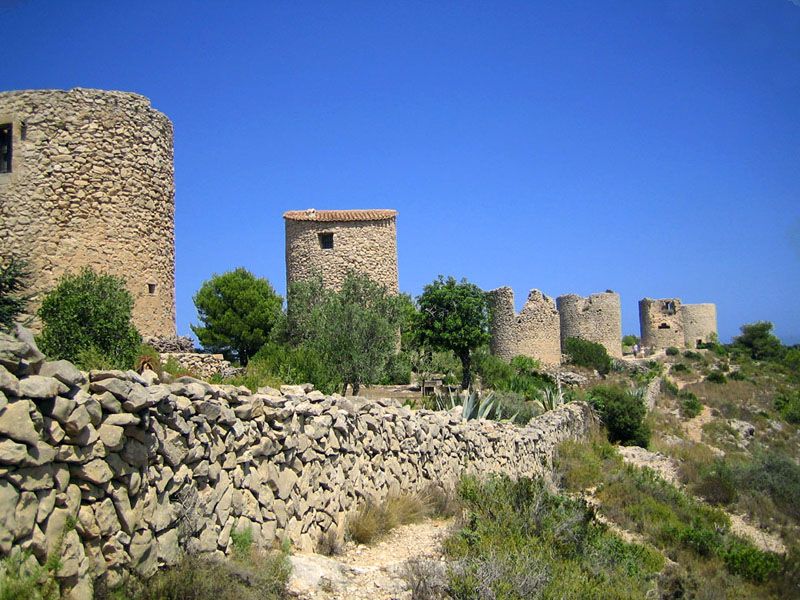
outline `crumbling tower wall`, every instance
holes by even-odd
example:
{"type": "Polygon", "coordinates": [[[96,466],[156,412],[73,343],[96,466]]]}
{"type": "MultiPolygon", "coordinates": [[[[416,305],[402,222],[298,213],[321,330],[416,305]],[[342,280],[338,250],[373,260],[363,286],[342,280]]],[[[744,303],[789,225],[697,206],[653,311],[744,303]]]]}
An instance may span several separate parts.
{"type": "Polygon", "coordinates": [[[553,300],[538,290],[531,290],[522,310],[518,315],[515,311],[513,290],[509,287],[501,287],[486,293],[491,309],[491,352],[507,361],[518,355],[524,355],[538,360],[545,364],[560,364],[561,358],[560,325],[559,314],[553,300]]]}
{"type": "Polygon", "coordinates": [[[639,301],[639,311],[641,335],[641,346],[655,349],[663,349],[669,347],[683,347],[685,342],[680,298],[657,299],[645,298],[639,301]]]}
{"type": "Polygon", "coordinates": [[[619,294],[609,291],[602,293],[593,294],[585,298],[575,294],[563,295],[557,298],[557,305],[560,321],[560,334],[562,347],[568,338],[578,338],[603,345],[611,356],[621,358],[622,354],[621,302],[619,294]]]}
{"type": "Polygon", "coordinates": [[[700,304],[683,304],[680,308],[681,316],[683,324],[685,345],[688,348],[696,348],[699,343],[707,343],[717,337],[717,318],[716,305],[711,303],[704,303],[700,304]]]}
{"type": "Polygon", "coordinates": [[[41,90],[0,92],[0,257],[15,254],[28,260],[32,273],[30,288],[33,296],[30,308],[35,312],[44,294],[54,288],[61,276],[87,266],[97,271],[124,277],[134,300],[133,321],[143,335],[175,336],[173,130],[170,119],[152,108],[148,99],[137,94],[76,88],[71,90],[41,90]]]}

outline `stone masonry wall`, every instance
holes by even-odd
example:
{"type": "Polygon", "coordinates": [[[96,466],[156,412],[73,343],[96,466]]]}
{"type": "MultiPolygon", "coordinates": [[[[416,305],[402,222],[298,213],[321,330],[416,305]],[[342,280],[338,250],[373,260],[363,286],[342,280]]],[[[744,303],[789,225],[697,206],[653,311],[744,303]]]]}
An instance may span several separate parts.
{"type": "Polygon", "coordinates": [[[162,363],[166,362],[173,358],[182,368],[187,370],[201,378],[207,379],[215,375],[220,375],[226,377],[238,373],[241,369],[232,366],[230,362],[224,359],[223,354],[213,354],[194,352],[161,352],[160,356],[162,363]]]}
{"type": "Polygon", "coordinates": [[[622,358],[622,343],[621,302],[619,294],[609,291],[602,293],[593,294],[585,298],[572,294],[559,296],[556,301],[560,319],[561,342],[563,346],[567,338],[578,338],[602,344],[611,356],[618,358],[622,358]]]}
{"type": "Polygon", "coordinates": [[[75,88],[69,91],[53,90],[20,91],[0,93],[0,124],[13,124],[13,172],[0,174],[0,257],[16,252],[31,261],[33,308],[65,272],[77,272],[82,266],[124,277],[135,301],[133,316],[136,326],[144,335],[175,335],[174,269],[174,238],[173,130],[168,118],[151,107],[148,99],[136,94],[75,88]]]}
{"type": "Polygon", "coordinates": [[[669,347],[683,347],[685,342],[680,299],[675,298],[661,299],[643,298],[639,303],[639,309],[641,336],[641,343],[643,347],[655,349],[663,349],[669,347]]]}
{"type": "MultiPolygon", "coordinates": [[[[396,217],[355,220],[298,220],[285,216],[286,236],[286,260],[287,286],[293,282],[306,280],[321,275],[325,288],[338,290],[350,270],[367,275],[374,281],[383,285],[392,293],[398,293],[398,274],[396,228],[396,217]],[[333,249],[321,249],[319,236],[322,232],[333,234],[333,249]]],[[[320,214],[336,212],[345,216],[351,211],[316,211],[320,214]]],[[[395,211],[357,211],[363,213],[386,213],[395,211]]]]}
{"type": "Polygon", "coordinates": [[[586,435],[592,415],[586,404],[574,403],[533,420],[525,427],[489,421],[463,421],[447,412],[413,411],[392,402],[349,399],[288,387],[282,393],[252,394],[244,387],[214,386],[189,378],[161,384],[153,372],[98,371],[85,374],[66,361],[46,362],[23,330],[17,338],[0,333],[0,556],[16,550],[30,550],[37,561],[44,561],[48,553],[58,551],[63,561],[57,574],[72,598],[91,598],[93,580],[101,578],[113,587],[128,568],[148,577],[159,567],[175,564],[183,551],[220,558],[231,550],[231,531],[250,529],[259,548],[268,546],[277,538],[288,538],[302,549],[310,549],[327,531],[343,532],[345,517],[369,496],[379,500],[391,489],[414,491],[430,482],[448,484],[466,472],[535,476],[550,472],[555,446],[562,440],[586,435]]]}
{"type": "Polygon", "coordinates": [[[684,304],[680,306],[681,318],[683,323],[685,346],[688,348],[696,348],[698,340],[706,343],[711,341],[717,334],[717,323],[716,304],[705,303],[703,304],[684,304]]]}
{"type": "Polygon", "coordinates": [[[491,352],[507,361],[518,355],[528,356],[550,365],[561,364],[560,324],[559,314],[553,300],[538,290],[531,290],[522,310],[518,315],[515,311],[513,290],[507,286],[486,292],[492,313],[491,324],[491,352]]]}

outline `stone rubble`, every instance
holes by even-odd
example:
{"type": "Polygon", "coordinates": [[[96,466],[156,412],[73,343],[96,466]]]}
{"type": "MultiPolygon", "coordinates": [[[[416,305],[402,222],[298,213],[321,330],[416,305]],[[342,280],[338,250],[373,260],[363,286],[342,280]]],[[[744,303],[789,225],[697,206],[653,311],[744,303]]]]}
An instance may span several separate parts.
{"type": "Polygon", "coordinates": [[[370,496],[380,501],[392,488],[415,492],[430,482],[452,484],[463,473],[505,472],[514,477],[544,475],[551,471],[554,449],[561,440],[586,435],[592,416],[585,403],[573,403],[533,420],[525,427],[490,421],[462,421],[447,412],[413,411],[392,401],[326,396],[307,386],[286,386],[279,391],[267,387],[254,394],[244,387],[211,384],[191,378],[180,378],[168,384],[132,371],[92,371],[85,375],[64,361],[47,362],[23,330],[16,335],[0,335],[0,556],[26,549],[42,564],[50,552],[60,551],[63,565],[57,576],[73,598],[91,598],[92,582],[100,577],[111,587],[120,583],[127,569],[147,577],[161,567],[175,564],[183,552],[221,558],[231,550],[231,531],[250,529],[257,547],[270,547],[276,539],[289,539],[298,551],[310,551],[332,529],[342,536],[346,516],[370,496]]]}

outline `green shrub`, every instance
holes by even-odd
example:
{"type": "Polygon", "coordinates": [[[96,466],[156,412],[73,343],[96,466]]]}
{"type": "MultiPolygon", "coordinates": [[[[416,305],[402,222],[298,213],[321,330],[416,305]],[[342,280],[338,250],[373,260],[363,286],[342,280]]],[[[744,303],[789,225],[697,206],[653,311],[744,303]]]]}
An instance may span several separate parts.
{"type": "Polygon", "coordinates": [[[675,373],[689,373],[691,370],[686,364],[682,363],[677,363],[671,366],[670,372],[675,373]]]}
{"type": "Polygon", "coordinates": [[[683,354],[684,357],[689,359],[692,360],[698,360],[702,359],[702,354],[698,352],[690,350],[686,350],[683,354]]]}
{"type": "Polygon", "coordinates": [[[713,371],[706,376],[706,381],[717,384],[723,384],[727,382],[727,379],[723,372],[717,371],[713,371]]]}
{"type": "Polygon", "coordinates": [[[499,391],[494,393],[496,415],[498,420],[503,420],[510,419],[515,423],[521,425],[525,425],[533,418],[537,416],[540,412],[536,405],[532,402],[527,400],[525,396],[516,392],[510,391],[499,391]]]}
{"type": "Polygon", "coordinates": [[[772,333],[773,323],[765,321],[755,322],[756,323],[746,324],[741,326],[741,335],[735,338],[732,344],[732,348],[744,353],[748,356],[755,360],[778,360],[782,358],[786,350],[779,339],[772,333]]]}
{"type": "Polygon", "coordinates": [[[89,362],[97,362],[100,356],[113,368],[127,369],[132,368],[141,343],[141,338],[131,321],[133,298],[127,290],[123,279],[111,275],[99,274],[85,267],[78,275],[65,275],[55,289],[46,295],[38,312],[43,325],[38,341],[41,349],[52,359],[65,359],[87,368],[89,362]]]}
{"type": "Polygon", "coordinates": [[[57,600],[61,597],[59,587],[54,575],[58,565],[54,561],[49,564],[50,568],[36,565],[31,568],[29,560],[31,554],[27,551],[23,552],[15,551],[11,555],[0,560],[0,600],[57,600]]]}
{"type": "Polygon", "coordinates": [[[800,466],[789,457],[776,451],[757,453],[753,461],[740,472],[738,476],[741,488],[759,492],[768,496],[779,510],[795,520],[800,520],[800,504],[797,500],[800,496],[800,466]]]}
{"type": "Polygon", "coordinates": [[[780,558],[776,554],[762,551],[756,548],[751,544],[738,539],[732,538],[724,549],[719,552],[729,572],[743,577],[748,580],[760,583],[765,582],[770,577],[779,571],[781,564],[780,558]]]}
{"type": "Polygon", "coordinates": [[[592,342],[578,338],[569,338],[565,341],[564,348],[564,352],[569,358],[569,362],[575,365],[589,368],[597,370],[601,375],[605,375],[610,371],[612,363],[611,359],[604,346],[598,343],[592,342]]]}
{"type": "Polygon", "coordinates": [[[800,390],[794,390],[792,391],[782,391],[776,396],[775,403],[775,407],[787,422],[795,424],[800,424],[800,390]]]}
{"type": "Polygon", "coordinates": [[[622,345],[625,346],[631,347],[639,343],[640,340],[638,336],[629,334],[622,337],[622,345]]]}
{"type": "Polygon", "coordinates": [[[242,530],[232,530],[230,536],[234,557],[241,559],[250,554],[253,544],[253,538],[252,531],[249,527],[242,530]]]}
{"type": "Polygon", "coordinates": [[[10,330],[20,315],[24,313],[29,297],[22,294],[30,276],[30,271],[27,262],[14,256],[0,258],[0,331],[10,330]]]}
{"type": "Polygon", "coordinates": [[[689,419],[697,416],[702,412],[703,406],[702,404],[694,393],[687,391],[682,391],[678,394],[681,400],[681,404],[680,408],[682,416],[689,419]]]}
{"type": "Polygon", "coordinates": [[[680,350],[676,347],[671,346],[665,349],[667,350],[665,351],[667,356],[677,356],[680,354],[680,350]]]}
{"type": "Polygon", "coordinates": [[[347,534],[354,541],[361,544],[369,544],[379,539],[392,529],[400,525],[417,522],[429,516],[434,509],[429,502],[431,498],[423,492],[418,494],[398,493],[391,492],[382,502],[376,502],[371,499],[367,499],[360,509],[350,516],[347,520],[347,534]]]}
{"type": "Polygon", "coordinates": [[[380,381],[381,385],[408,385],[411,380],[411,364],[406,352],[400,352],[390,356],[384,369],[383,375],[380,381]]]}
{"type": "Polygon", "coordinates": [[[735,502],[738,498],[738,492],[739,482],[736,473],[727,460],[717,458],[710,466],[701,469],[699,480],[693,487],[693,491],[704,498],[708,502],[712,504],[729,505],[735,502]]]}
{"type": "Polygon", "coordinates": [[[641,392],[617,386],[601,385],[593,388],[588,392],[587,399],[598,413],[602,422],[608,431],[608,437],[610,442],[619,442],[625,445],[635,445],[647,447],[650,436],[649,426],[645,423],[646,409],[641,392]]]}

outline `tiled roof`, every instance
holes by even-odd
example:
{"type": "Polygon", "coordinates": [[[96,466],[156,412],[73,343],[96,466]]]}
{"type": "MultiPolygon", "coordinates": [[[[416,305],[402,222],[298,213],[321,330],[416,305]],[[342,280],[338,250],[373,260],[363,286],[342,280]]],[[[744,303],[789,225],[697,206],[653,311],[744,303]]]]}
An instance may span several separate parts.
{"type": "Polygon", "coordinates": [[[347,221],[364,221],[387,220],[393,218],[397,215],[397,210],[388,209],[325,210],[324,210],[307,209],[302,211],[287,211],[282,215],[286,220],[305,221],[332,222],[347,221]]]}

